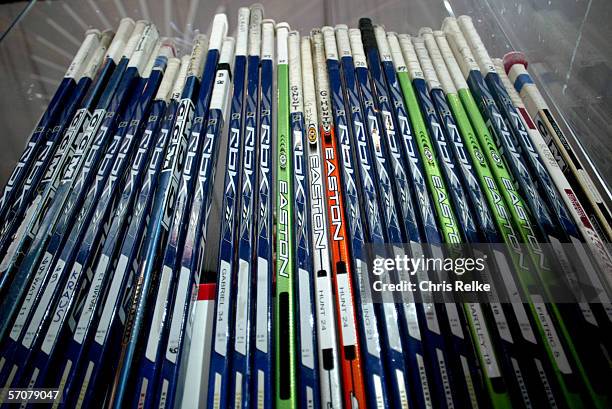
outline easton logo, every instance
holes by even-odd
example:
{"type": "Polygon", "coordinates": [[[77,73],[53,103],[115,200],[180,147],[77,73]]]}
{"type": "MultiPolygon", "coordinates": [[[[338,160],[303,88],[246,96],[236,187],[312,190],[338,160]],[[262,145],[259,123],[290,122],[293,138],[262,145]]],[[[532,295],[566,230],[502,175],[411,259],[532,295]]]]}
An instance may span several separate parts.
{"type": "Polygon", "coordinates": [[[327,183],[328,195],[330,218],[330,222],[333,227],[333,232],[332,239],[335,241],[343,240],[341,229],[342,229],[342,221],[340,201],[338,186],[337,168],[334,163],[335,159],[334,148],[327,147],[325,150],[325,155],[327,167],[327,183]]]}
{"type": "Polygon", "coordinates": [[[317,142],[317,135],[316,126],[312,124],[310,124],[309,123],[307,132],[309,143],[314,144],[317,142]]]}
{"type": "Polygon", "coordinates": [[[289,276],[288,270],[290,246],[289,239],[289,228],[288,224],[289,222],[288,201],[287,196],[289,192],[289,185],[287,181],[281,180],[279,183],[279,210],[280,208],[278,226],[278,248],[277,250],[280,263],[278,274],[282,277],[288,278],[289,276]]]}
{"type": "Polygon", "coordinates": [[[326,249],[325,241],[326,239],[325,230],[325,218],[323,206],[323,183],[321,177],[321,165],[319,155],[314,154],[309,156],[310,170],[311,195],[312,217],[313,244],[315,249],[326,249]]]}
{"type": "Polygon", "coordinates": [[[485,158],[482,152],[479,148],[475,147],[474,150],[474,155],[477,161],[483,166],[485,165],[485,158]]]}
{"type": "Polygon", "coordinates": [[[424,155],[426,159],[429,163],[430,165],[434,165],[434,156],[431,150],[428,146],[424,146],[424,155]]]}

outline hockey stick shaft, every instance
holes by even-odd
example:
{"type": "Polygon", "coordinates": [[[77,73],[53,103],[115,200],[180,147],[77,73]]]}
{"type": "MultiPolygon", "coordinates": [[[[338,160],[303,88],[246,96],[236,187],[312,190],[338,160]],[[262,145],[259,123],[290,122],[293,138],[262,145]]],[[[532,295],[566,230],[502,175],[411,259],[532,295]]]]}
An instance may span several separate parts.
{"type": "Polygon", "coordinates": [[[293,152],[292,157],[293,184],[295,232],[293,242],[295,251],[296,267],[295,276],[297,295],[296,309],[297,333],[297,346],[298,352],[296,357],[297,377],[297,399],[299,407],[319,407],[319,394],[317,348],[315,317],[314,276],[310,235],[310,226],[309,183],[305,153],[306,141],[304,117],[300,35],[298,31],[290,31],[288,40],[289,62],[289,79],[291,131],[293,152]]]}
{"type": "Polygon", "coordinates": [[[339,407],[342,403],[341,384],[339,366],[337,337],[330,260],[330,253],[328,239],[328,227],[324,200],[325,196],[324,174],[319,133],[319,123],[316,96],[311,41],[310,37],[303,37],[301,45],[301,52],[304,98],[304,116],[308,142],[306,150],[310,188],[311,232],[313,251],[313,277],[315,284],[317,333],[321,406],[339,407]]]}
{"type": "Polygon", "coordinates": [[[278,23],[276,27],[277,86],[278,90],[277,108],[276,187],[276,284],[274,324],[275,332],[275,376],[276,406],[280,408],[292,408],[297,406],[296,361],[295,363],[296,347],[295,330],[296,324],[294,284],[295,278],[295,251],[292,240],[294,229],[292,218],[294,206],[292,171],[292,156],[290,150],[292,140],[290,132],[288,51],[288,37],[290,28],[287,23],[278,23]]]}

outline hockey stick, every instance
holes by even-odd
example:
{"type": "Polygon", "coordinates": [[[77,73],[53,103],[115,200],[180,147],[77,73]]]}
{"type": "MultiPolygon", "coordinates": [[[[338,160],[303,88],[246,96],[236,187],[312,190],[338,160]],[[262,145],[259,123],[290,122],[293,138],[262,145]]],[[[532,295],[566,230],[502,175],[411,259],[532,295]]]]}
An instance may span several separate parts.
{"type": "Polygon", "coordinates": [[[333,75],[332,80],[336,95],[341,92],[341,83],[333,27],[324,27],[329,34],[326,48],[322,32],[311,33],[315,66],[315,78],[317,86],[320,121],[322,125],[320,138],[322,142],[326,183],[327,212],[329,224],[329,239],[332,258],[332,274],[336,299],[337,322],[339,323],[340,363],[342,369],[344,404],[353,407],[366,405],[363,375],[361,347],[358,339],[352,265],[350,259],[349,247],[344,209],[339,151],[337,147],[336,132],[347,134],[348,130],[343,101],[339,100],[335,105],[331,94],[329,73],[333,75]],[[335,59],[335,64],[327,58],[331,53],[335,59]]]}
{"type": "MultiPolygon", "coordinates": [[[[173,53],[172,47],[164,48],[163,56],[153,70],[157,50],[151,56],[151,48],[158,38],[154,33],[149,40],[152,44],[144,47],[150,63],[145,66],[142,76],[134,86],[126,106],[120,115],[118,124],[114,130],[114,136],[101,160],[91,184],[84,194],[81,203],[76,203],[71,220],[56,230],[44,254],[50,261],[49,265],[40,264],[37,273],[50,277],[38,300],[31,319],[15,353],[21,365],[28,365],[33,355],[38,355],[38,361],[33,370],[35,378],[42,373],[47,359],[55,346],[63,325],[71,310],[75,295],[79,296],[82,286],[86,288],[89,282],[90,257],[97,252],[98,241],[103,241],[106,233],[105,229],[115,205],[119,185],[122,179],[142,130],[139,125],[144,122],[151,102],[156,92],[166,67],[167,55],[173,53]],[[24,355],[21,350],[23,346],[26,350],[24,355]],[[38,347],[42,352],[38,353],[38,347]]],[[[16,372],[15,382],[23,382],[19,377],[21,372],[16,372]]],[[[24,384],[33,384],[34,380],[24,384]]]]}
{"type": "MultiPolygon", "coordinates": [[[[143,135],[149,134],[154,143],[145,174],[141,178],[125,188],[121,196],[127,200],[126,207],[122,207],[123,211],[116,213],[93,270],[92,282],[81,311],[75,318],[77,324],[70,331],[70,338],[64,354],[56,364],[59,369],[51,385],[59,387],[62,394],[64,406],[68,405],[73,386],[77,384],[84,371],[83,365],[86,361],[87,346],[93,344],[94,329],[100,329],[99,333],[103,332],[99,326],[109,319],[110,312],[106,304],[115,302],[125,274],[120,267],[119,259],[125,257],[123,249],[132,246],[144,229],[144,219],[151,207],[152,199],[158,180],[165,154],[169,149],[171,123],[175,116],[178,105],[178,98],[187,73],[189,56],[183,58],[182,64],[176,80],[171,80],[175,75],[179,64],[178,60],[170,59],[165,75],[157,94],[143,135]],[[180,84],[178,92],[171,92],[173,83],[180,84]],[[168,101],[172,93],[172,101],[168,101]],[[123,240],[123,245],[118,245],[123,240]]],[[[136,166],[132,165],[132,173],[137,179],[140,172],[136,173],[136,166]]]]}
{"type": "MultiPolygon", "coordinates": [[[[176,240],[180,235],[178,229],[183,228],[182,211],[177,211],[180,202],[179,197],[184,196],[183,200],[187,200],[186,194],[190,191],[191,181],[198,162],[199,133],[203,126],[211,96],[219,55],[219,48],[227,28],[227,19],[224,14],[217,14],[214,19],[210,44],[202,78],[202,82],[193,113],[193,123],[188,144],[183,174],[180,181],[181,186],[177,193],[176,203],[173,215],[164,214],[163,218],[166,225],[171,224],[166,228],[168,233],[168,247],[172,246],[172,236],[176,240]]],[[[139,269],[138,275],[146,280],[142,287],[136,290],[130,309],[128,321],[124,333],[118,368],[113,383],[110,401],[114,407],[120,407],[123,403],[138,342],[145,318],[149,294],[148,288],[151,282],[160,235],[157,228],[152,231],[153,236],[148,241],[144,260],[139,269]]],[[[160,280],[164,280],[170,273],[167,268],[163,268],[160,280]]],[[[166,306],[163,301],[156,300],[156,308],[166,306]]],[[[168,266],[165,253],[162,264],[168,266]]],[[[160,283],[161,288],[166,288],[160,283]]],[[[162,337],[158,331],[157,335],[162,337]]]]}
{"type": "Polygon", "coordinates": [[[293,245],[294,229],[292,218],[294,205],[292,174],[292,156],[290,150],[292,146],[292,138],[290,132],[288,39],[290,28],[287,23],[278,23],[276,28],[277,88],[277,118],[276,159],[276,213],[275,217],[276,235],[276,254],[274,324],[275,373],[275,405],[280,408],[297,408],[296,361],[296,343],[295,328],[297,320],[294,289],[295,275],[295,249],[293,245]]]}
{"type": "Polygon", "coordinates": [[[257,220],[255,230],[256,252],[256,263],[254,267],[254,284],[256,288],[256,296],[254,310],[255,344],[254,355],[253,378],[251,397],[259,405],[265,407],[272,407],[274,400],[273,377],[273,343],[271,333],[273,326],[272,284],[274,267],[272,262],[273,234],[273,225],[272,154],[271,147],[274,140],[272,135],[273,129],[272,115],[273,105],[274,61],[274,20],[263,20],[262,24],[260,97],[258,119],[258,136],[259,140],[257,196],[255,208],[257,213],[257,220]]]}
{"type": "MultiPolygon", "coordinates": [[[[601,196],[597,190],[593,181],[566,137],[539,90],[527,70],[527,63],[525,55],[519,52],[512,52],[505,55],[503,59],[505,70],[513,83],[516,90],[524,101],[528,112],[534,120],[537,128],[546,142],[561,170],[574,189],[592,224],[596,229],[599,235],[606,237],[608,242],[612,241],[612,228],[610,222],[612,215],[601,196]]],[[[586,235],[589,239],[593,240],[592,235],[586,235]]],[[[585,222],[585,228],[589,228],[585,222]]],[[[580,221],[576,221],[580,226],[580,221]]]]}
{"type": "MultiPolygon", "coordinates": [[[[93,29],[86,31],[84,39],[50,101],[48,105],[31,134],[21,155],[6,184],[0,197],[0,226],[10,221],[9,211],[15,202],[15,195],[20,193],[25,178],[32,169],[36,169],[36,160],[40,153],[48,155],[49,151],[53,149],[54,141],[49,139],[47,134],[58,122],[59,117],[65,110],[65,104],[77,95],[73,93],[78,81],[81,77],[84,69],[100,44],[101,34],[99,30],[93,29]]],[[[65,121],[71,118],[64,118],[65,121]]]]}
{"type": "MultiPolygon", "coordinates": [[[[410,244],[414,258],[422,257],[425,250],[436,258],[442,258],[440,245],[442,238],[449,243],[456,243],[460,237],[457,222],[451,208],[438,164],[435,160],[431,160],[431,143],[427,132],[416,132],[413,138],[399,89],[396,85],[391,89],[393,93],[389,97],[386,82],[390,78],[392,85],[396,82],[392,64],[385,52],[385,64],[389,78],[385,78],[385,73],[381,68],[380,58],[374,30],[369,19],[361,19],[363,40],[369,43],[367,55],[371,61],[369,67],[373,74],[379,104],[387,111],[388,125],[384,126],[393,172],[400,179],[406,179],[400,172],[402,155],[398,150],[400,143],[396,139],[395,128],[399,130],[407,157],[413,159],[409,152],[416,152],[414,137],[421,155],[425,152],[424,170],[420,169],[415,161],[412,166],[413,177],[416,182],[424,174],[427,179],[433,198],[432,205],[423,189],[422,183],[415,183],[413,187],[418,194],[416,207],[420,212],[420,218],[424,236],[414,227],[419,225],[407,204],[399,207],[404,218],[411,217],[413,221],[404,224],[406,237],[410,244]],[[395,126],[393,114],[390,107],[393,102],[397,117],[401,119],[401,127],[395,126]],[[418,243],[425,240],[429,243],[428,248],[424,248],[418,243]],[[434,213],[437,215],[439,230],[436,225],[434,213]]],[[[424,303],[418,305],[420,325],[428,341],[424,343],[429,364],[435,368],[429,375],[433,378],[432,387],[441,388],[436,396],[439,404],[453,406],[455,401],[474,405],[475,400],[473,379],[474,375],[471,360],[469,341],[464,332],[459,307],[450,302],[434,304],[430,293],[420,293],[424,303]],[[446,384],[453,381],[460,382],[461,387],[449,390],[446,384]]],[[[422,281],[426,278],[424,269],[420,269],[416,273],[416,278],[422,281]]],[[[410,113],[422,122],[419,112],[419,105],[410,113]]],[[[445,276],[442,271],[435,271],[438,281],[445,281],[445,276]]],[[[407,322],[405,331],[409,331],[416,323],[407,322]]],[[[411,318],[410,311],[406,309],[404,320],[411,318]]],[[[436,124],[433,118],[428,118],[428,125],[436,124]]],[[[398,187],[396,179],[396,190],[405,192],[405,188],[398,187]]],[[[395,243],[401,242],[396,239],[390,238],[390,242],[395,243]]],[[[385,145],[381,144],[380,149],[386,149],[385,145]]],[[[378,156],[385,157],[381,152],[378,156]]]]}
{"type": "MultiPolygon", "coordinates": [[[[487,117],[490,131],[503,138],[510,138],[509,131],[494,102],[468,46],[456,22],[451,19],[446,19],[443,26],[452,49],[459,62],[470,89],[481,103],[477,105],[468,90],[460,90],[460,97],[472,120],[480,122],[474,127],[485,154],[501,189],[522,241],[528,245],[529,255],[538,271],[546,271],[549,267],[541,263],[542,251],[531,243],[537,243],[537,239],[520,196],[516,191],[510,175],[493,139],[480,115],[487,117]]],[[[533,302],[529,307],[533,315],[538,318],[536,322],[551,362],[555,370],[555,375],[563,394],[570,406],[583,404],[578,396],[579,382],[567,354],[574,354],[573,340],[567,338],[567,332],[559,315],[559,311],[554,304],[545,305],[543,295],[538,287],[537,279],[526,270],[519,277],[523,289],[533,302]],[[553,325],[553,316],[560,325],[558,329],[553,325]],[[561,339],[557,331],[561,331],[561,339]],[[551,317],[547,309],[550,308],[551,317]],[[545,335],[548,330],[549,336],[545,335]]],[[[510,157],[513,151],[509,151],[510,157]]]]}
{"type": "Polygon", "coordinates": [[[465,83],[443,33],[422,29],[423,37],[450,108],[456,120],[461,137],[455,133],[450,145],[459,164],[471,196],[471,207],[477,209],[476,215],[481,232],[485,241],[492,243],[508,243],[508,252],[490,248],[495,255],[496,268],[495,273],[500,275],[506,290],[505,295],[513,304],[499,304],[499,294],[505,293],[492,287],[493,292],[489,298],[491,303],[491,313],[498,339],[496,343],[501,351],[498,355],[499,361],[511,380],[510,385],[516,397],[521,397],[526,405],[556,405],[555,396],[550,392],[549,368],[534,332],[508,264],[505,257],[511,252],[513,265],[518,269],[526,268],[520,263],[525,254],[514,246],[516,234],[495,179],[484,157],[474,129],[462,105],[453,81],[465,83]],[[487,202],[489,207],[483,206],[487,202]]]}
{"type": "Polygon", "coordinates": [[[314,276],[310,235],[311,222],[310,215],[309,193],[308,188],[309,184],[305,151],[306,137],[305,132],[301,59],[300,34],[296,31],[290,31],[288,40],[289,62],[289,71],[290,117],[293,153],[292,157],[293,183],[293,195],[295,203],[294,214],[295,232],[293,241],[296,263],[296,290],[298,295],[296,305],[296,318],[298,331],[297,342],[297,397],[298,407],[309,407],[316,408],[320,406],[318,374],[317,345],[315,318],[314,276]]]}
{"type": "MultiPolygon", "coordinates": [[[[202,155],[199,164],[195,189],[192,202],[190,221],[185,239],[179,275],[173,305],[169,310],[171,318],[167,343],[161,369],[161,378],[158,385],[156,405],[171,408],[177,403],[176,396],[182,396],[182,391],[177,388],[183,388],[185,380],[179,385],[180,366],[185,364],[185,359],[189,354],[183,351],[189,347],[184,341],[191,336],[191,328],[187,327],[192,318],[192,299],[201,281],[200,273],[203,269],[202,263],[206,241],[206,235],[212,200],[212,192],[221,136],[228,111],[230,99],[230,90],[232,70],[230,65],[234,54],[234,38],[228,37],[223,40],[219,63],[209,107],[201,149],[202,155]],[[195,218],[194,213],[200,214],[195,218]]],[[[204,338],[212,335],[205,333],[204,338]]],[[[214,31],[210,38],[215,37],[214,31]]]]}
{"type": "Polygon", "coordinates": [[[319,368],[319,377],[321,400],[320,404],[324,407],[340,407],[342,402],[341,384],[339,366],[336,326],[328,238],[328,227],[324,201],[325,187],[323,179],[324,172],[319,135],[319,128],[312,56],[311,41],[309,37],[304,37],[301,44],[302,78],[304,97],[304,116],[308,142],[306,150],[309,180],[311,217],[311,235],[313,250],[313,265],[316,307],[316,321],[319,368]]]}
{"type": "Polygon", "coordinates": [[[183,84],[175,84],[175,95],[180,92],[175,116],[168,118],[162,127],[161,133],[170,133],[169,147],[166,152],[156,191],[153,196],[150,213],[140,215],[140,220],[130,226],[124,243],[121,248],[114,275],[102,311],[90,349],[87,353],[86,368],[88,376],[73,386],[74,405],[78,407],[86,406],[91,402],[95,402],[101,392],[100,384],[106,382],[116,368],[120,350],[110,348],[120,343],[123,329],[127,325],[131,325],[132,316],[123,317],[124,311],[135,312],[131,308],[133,300],[148,282],[146,277],[137,275],[142,263],[147,264],[147,256],[151,257],[150,262],[153,269],[158,243],[165,240],[169,226],[168,220],[174,208],[176,193],[186,153],[187,143],[193,117],[193,99],[196,98],[206,48],[207,38],[202,35],[195,38],[192,52],[187,67],[187,77],[183,84]],[[152,250],[153,256],[147,253],[152,250]]]}
{"type": "MultiPolygon", "coordinates": [[[[55,222],[59,207],[52,204],[57,191],[59,191],[58,202],[62,202],[70,188],[84,159],[83,154],[88,147],[89,139],[83,140],[94,110],[98,104],[106,108],[129,62],[129,58],[144,27],[144,23],[140,24],[138,32],[130,36],[134,30],[134,22],[130,19],[123,19],[108,50],[104,64],[94,84],[90,87],[81,107],[75,114],[60,144],[56,150],[47,170],[39,184],[36,195],[25,211],[22,221],[16,220],[1,239],[0,248],[6,250],[0,264],[0,288],[4,289],[13,273],[22,260],[22,254],[26,254],[35,239],[43,240],[43,233],[38,233],[43,226],[45,235],[55,222]],[[132,38],[129,48],[126,43],[128,38],[132,38]],[[122,50],[125,54],[120,58],[122,50]],[[67,174],[69,168],[74,169],[67,174]],[[51,215],[46,215],[52,209],[51,215]],[[64,173],[68,178],[64,179],[64,173]]],[[[14,305],[15,301],[9,296],[2,309],[3,316],[0,333],[1,339],[13,309],[6,306],[10,302],[14,305]]],[[[29,279],[27,275],[17,279],[18,288],[24,286],[29,279]]],[[[22,294],[15,295],[19,301],[22,294]]],[[[101,124],[98,117],[97,125],[101,124]]],[[[90,131],[89,138],[94,133],[90,131]]]]}
{"type": "MultiPolygon", "coordinates": [[[[89,138],[84,135],[83,140],[88,139],[91,145],[83,161],[85,149],[76,152],[71,162],[82,162],[83,167],[75,178],[73,187],[69,187],[75,168],[69,167],[63,177],[63,190],[58,197],[65,199],[65,203],[54,201],[53,206],[45,218],[45,226],[56,225],[53,229],[40,228],[38,238],[22,263],[16,279],[23,279],[26,283],[28,276],[35,276],[28,290],[28,294],[14,323],[4,351],[4,358],[8,359],[7,351],[13,360],[16,356],[10,352],[17,348],[27,352],[38,331],[38,325],[59,283],[57,279],[50,281],[50,285],[43,286],[52,275],[51,269],[59,258],[60,252],[68,236],[68,230],[79,211],[88,189],[84,188],[94,181],[99,166],[103,169],[100,176],[95,179],[97,188],[101,188],[116,152],[122,135],[114,135],[117,127],[117,121],[123,117],[129,109],[130,98],[126,97],[140,81],[140,72],[146,63],[157,34],[148,24],[138,37],[138,43],[130,62],[130,67],[123,76],[115,94],[109,104],[111,115],[106,115],[94,137],[95,126],[90,126],[87,131],[89,138]],[[37,315],[32,319],[33,310],[38,304],[37,315]],[[44,255],[38,264],[44,249],[44,255]],[[26,322],[28,330],[25,332],[26,322]]],[[[27,288],[15,288],[21,294],[27,288]]],[[[7,378],[3,374],[0,378],[4,382],[7,378]]]]}

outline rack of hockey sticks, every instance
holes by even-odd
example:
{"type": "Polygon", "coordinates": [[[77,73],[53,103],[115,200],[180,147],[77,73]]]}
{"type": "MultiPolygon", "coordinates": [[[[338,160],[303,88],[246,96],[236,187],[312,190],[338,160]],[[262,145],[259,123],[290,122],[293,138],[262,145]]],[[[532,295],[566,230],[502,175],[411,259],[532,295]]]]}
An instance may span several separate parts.
{"type": "Polygon", "coordinates": [[[195,35],[190,52],[178,59],[172,39],[161,38],[151,22],[122,19],[115,33],[89,30],[0,197],[0,383],[2,388],[58,388],[56,407],[334,407],[609,407],[611,398],[604,381],[609,377],[612,269],[609,209],[530,76],[522,53],[492,60],[469,17],[447,18],[439,31],[424,27],[412,36],[391,32],[363,17],[357,29],[342,25],[312,29],[307,36],[264,17],[261,5],[239,8],[235,38],[227,36],[229,22],[223,13],[214,16],[209,35],[195,35]],[[418,286],[425,281],[444,286],[454,272],[433,266],[409,271],[395,267],[381,275],[373,273],[375,259],[479,257],[488,254],[481,277],[492,289],[477,299],[434,295],[418,286]],[[377,294],[376,285],[412,284],[419,289],[377,294]],[[222,192],[219,211],[213,207],[215,187],[222,192]],[[217,256],[211,268],[206,261],[208,253],[217,256]],[[206,239],[219,230],[219,243],[206,239]]]}

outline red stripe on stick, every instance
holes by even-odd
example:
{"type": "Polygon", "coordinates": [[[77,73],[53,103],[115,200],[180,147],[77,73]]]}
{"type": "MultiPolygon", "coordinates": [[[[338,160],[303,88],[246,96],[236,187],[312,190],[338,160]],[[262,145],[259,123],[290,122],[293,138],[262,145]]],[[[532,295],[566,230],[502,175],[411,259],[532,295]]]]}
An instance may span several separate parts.
{"type": "Polygon", "coordinates": [[[207,300],[214,300],[215,296],[216,288],[216,284],[212,283],[208,283],[204,284],[199,284],[198,289],[198,295],[197,299],[198,301],[207,300]]]}

